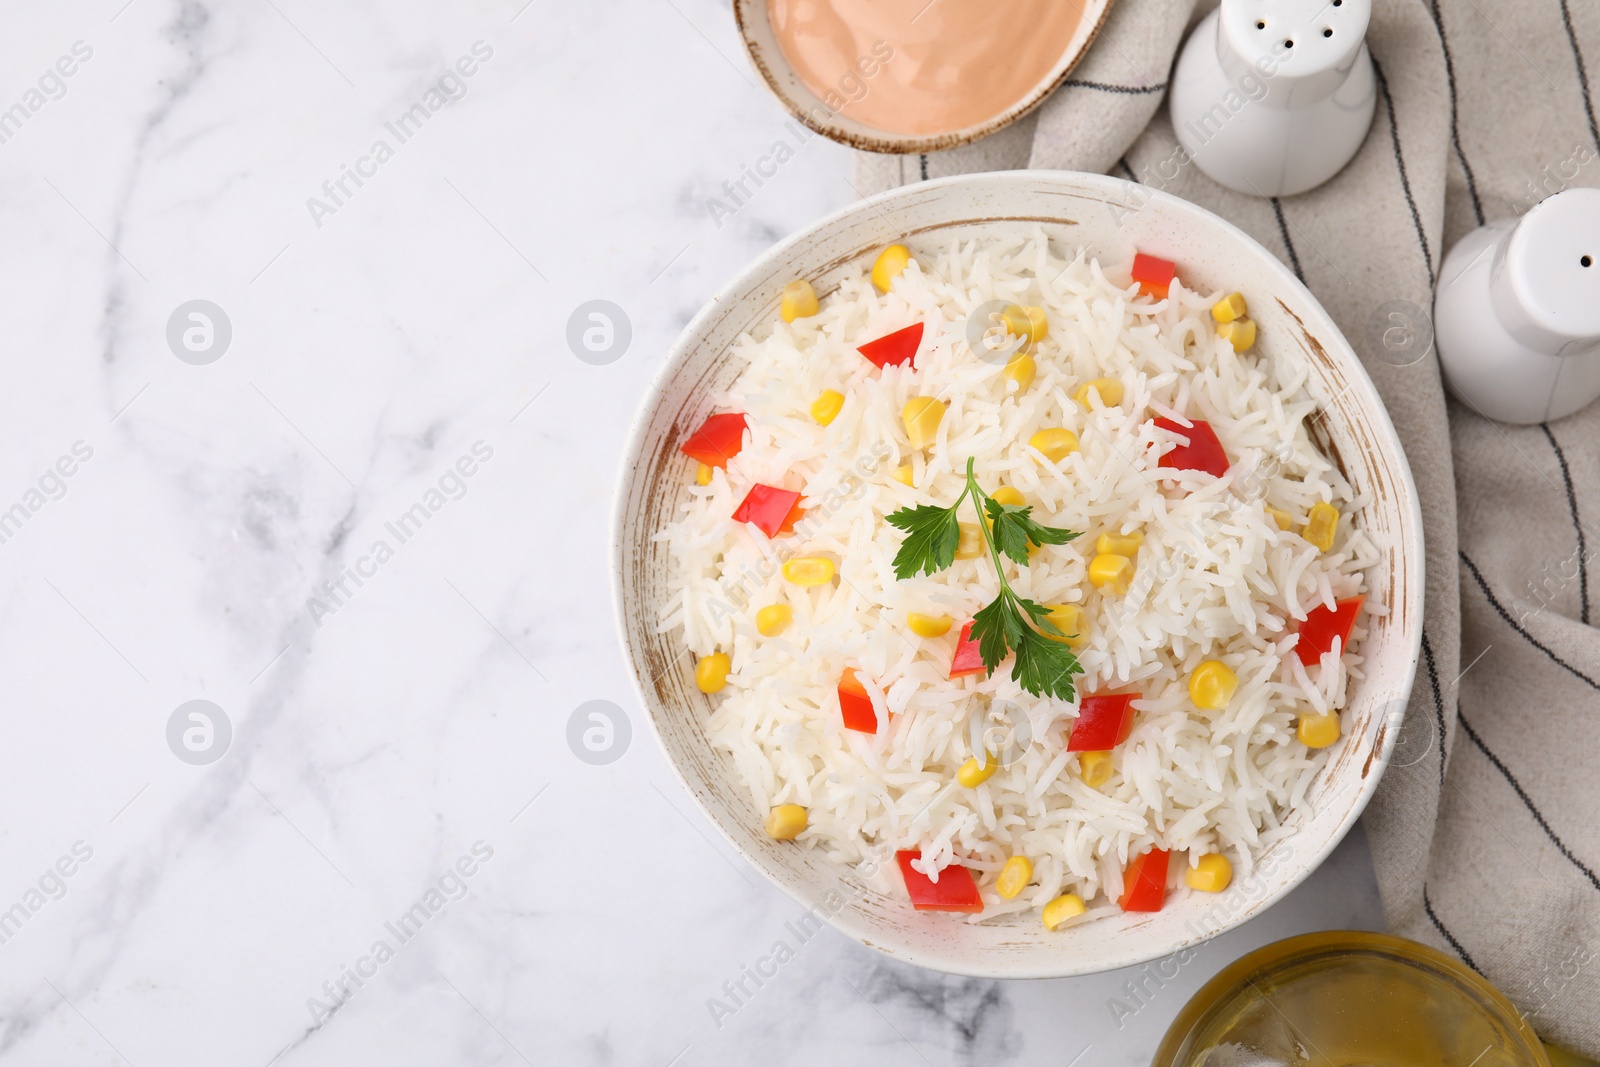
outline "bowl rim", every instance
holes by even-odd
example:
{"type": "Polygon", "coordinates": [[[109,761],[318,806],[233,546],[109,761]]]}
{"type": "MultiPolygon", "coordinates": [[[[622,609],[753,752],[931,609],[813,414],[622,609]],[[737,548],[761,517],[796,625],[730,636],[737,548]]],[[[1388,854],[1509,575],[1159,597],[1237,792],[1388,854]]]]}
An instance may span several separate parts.
{"type": "Polygon", "coordinates": [[[787,58],[780,53],[772,60],[759,48],[746,24],[748,11],[754,6],[761,8],[760,18],[767,19],[767,0],[733,0],[732,5],[736,27],[747,57],[773,96],[793,118],[815,133],[856,150],[887,155],[909,155],[948,150],[964,146],[1005,129],[1043,104],[1062,84],[1083,59],[1101,32],[1116,0],[1080,0],[1087,12],[1088,6],[1099,4],[1099,13],[1081,45],[1074,51],[1069,47],[1040,83],[1016,104],[976,125],[941,133],[920,135],[898,134],[862,125],[875,132],[870,134],[815,120],[802,105],[782,90],[769,64],[774,61],[793,73],[787,58]]]}
{"type": "MultiPolygon", "coordinates": [[[[671,752],[634,659],[627,626],[628,607],[623,586],[627,508],[624,491],[640,459],[651,414],[706,323],[724,311],[740,290],[815,232],[856,215],[882,213],[883,204],[939,186],[1000,186],[1055,179],[1070,183],[1076,192],[1122,193],[1162,201],[1165,206],[1203,224],[1220,227],[1254,250],[1286,289],[1296,292],[1333,332],[1353,373],[1348,388],[1358,393],[1374,427],[1396,451],[1404,508],[1396,504],[1417,565],[1409,590],[1417,601],[1405,661],[1392,697],[1409,709],[1421,648],[1426,593],[1424,528],[1414,475],[1388,410],[1355,350],[1316,297],[1277,256],[1228,219],[1165,191],[1108,175],[1071,171],[1032,169],[961,174],[898,187],[850,203],[803,226],[762,252],[715,292],[676,337],[652,376],[630,422],[612,498],[610,549],[613,620],[633,691],[672,772],[704,817],[741,858],[803,908],[815,903],[784,882],[730,832],[710,809],[671,752]]],[[[1367,762],[1373,774],[1362,773],[1360,792],[1320,849],[1303,861],[1293,855],[1295,871],[1251,908],[1210,930],[1115,957],[1100,957],[1083,965],[1036,966],[1017,961],[995,966],[930,955],[913,945],[884,946],[869,938],[870,928],[859,926],[847,909],[827,918],[829,925],[858,942],[901,961],[940,972],[976,978],[1037,979],[1072,977],[1137,966],[1167,957],[1233,930],[1275,905],[1310,877],[1343,841],[1374,796],[1400,732],[1383,725],[1367,762]]]]}

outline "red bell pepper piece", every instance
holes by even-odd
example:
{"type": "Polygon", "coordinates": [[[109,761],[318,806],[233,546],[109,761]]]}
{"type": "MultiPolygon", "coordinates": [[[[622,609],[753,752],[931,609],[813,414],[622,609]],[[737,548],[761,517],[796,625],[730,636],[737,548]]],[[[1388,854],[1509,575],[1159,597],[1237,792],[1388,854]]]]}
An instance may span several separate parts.
{"type": "Polygon", "coordinates": [[[1339,638],[1342,651],[1347,651],[1351,632],[1367,597],[1362,595],[1336,600],[1333,610],[1319,604],[1299,626],[1299,640],[1295,650],[1304,666],[1314,666],[1319,663],[1323,654],[1331,650],[1335,638],[1339,638]]]}
{"type": "Polygon", "coordinates": [[[969,621],[964,626],[960,633],[948,677],[953,678],[976,673],[988,674],[982,659],[979,642],[969,638],[974,623],[969,621]]]}
{"type": "Polygon", "coordinates": [[[837,689],[843,725],[848,729],[875,735],[878,728],[878,720],[871,701],[855,670],[847,667],[841,676],[837,689]]]}
{"type": "Polygon", "coordinates": [[[1118,902],[1124,912],[1159,912],[1164,902],[1169,862],[1169,851],[1162,849],[1153,849],[1131,861],[1124,874],[1124,891],[1118,902]]]}
{"type": "Polygon", "coordinates": [[[947,866],[940,871],[939,881],[935,882],[911,866],[912,861],[921,859],[921,850],[900,850],[895,854],[914,908],[920,911],[979,913],[984,909],[976,881],[968,868],[957,865],[947,866]]]}
{"type": "Polygon", "coordinates": [[[1132,279],[1139,284],[1141,291],[1157,300],[1167,298],[1170,284],[1175,277],[1176,267],[1174,262],[1142,253],[1136,253],[1131,272],[1132,279]]]}
{"type": "Polygon", "coordinates": [[[736,521],[753,523],[770,538],[775,538],[781,532],[787,532],[786,526],[791,529],[797,513],[803,514],[803,510],[798,508],[799,493],[758,483],[753,485],[742,502],[731,517],[736,521]]]}
{"type": "Polygon", "coordinates": [[[744,432],[747,427],[746,415],[742,413],[725,413],[710,415],[703,425],[680,446],[680,450],[685,454],[712,467],[725,467],[727,460],[738,454],[742,449],[744,432]]]}
{"type": "Polygon", "coordinates": [[[1130,737],[1135,713],[1131,703],[1141,695],[1139,693],[1085,696],[1081,699],[1079,716],[1074,722],[1069,736],[1067,748],[1068,752],[1091,751],[1109,751],[1130,737]]]}
{"type": "Polygon", "coordinates": [[[797,523],[804,518],[807,511],[796,502],[791,508],[779,527],[779,534],[785,534],[793,533],[797,523]]]}
{"type": "Polygon", "coordinates": [[[1224,449],[1209,423],[1202,420],[1193,420],[1193,425],[1186,427],[1174,420],[1158,417],[1154,421],[1157,427],[1187,438],[1191,442],[1187,445],[1176,444],[1159,458],[1159,466],[1164,468],[1199,471],[1221,477],[1229,470],[1229,462],[1224,449]]]}
{"type": "Polygon", "coordinates": [[[877,367],[894,366],[911,363],[914,370],[914,359],[923,336],[924,324],[919,322],[859,346],[858,351],[877,367]]]}

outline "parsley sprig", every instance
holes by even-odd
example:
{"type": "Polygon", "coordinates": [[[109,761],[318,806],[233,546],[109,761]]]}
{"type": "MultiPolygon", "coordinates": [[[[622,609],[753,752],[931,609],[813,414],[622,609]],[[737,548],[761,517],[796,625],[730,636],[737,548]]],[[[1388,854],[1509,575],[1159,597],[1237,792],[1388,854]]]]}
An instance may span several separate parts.
{"type": "Polygon", "coordinates": [[[974,459],[968,458],[965,490],[948,508],[926,505],[901,509],[888,516],[886,521],[907,533],[894,561],[897,579],[943,570],[953,564],[960,537],[958,510],[968,497],[988,523],[980,522],[977,527],[996,569],[1000,590],[997,598],[974,615],[970,637],[978,642],[984,667],[992,673],[1011,650],[1017,654],[1012,674],[1023,689],[1036,696],[1047,695],[1069,701],[1075,699],[1073,677],[1083,670],[1069,646],[1049,638],[1065,636],[1049,619],[1049,608],[1014,593],[1005,575],[1001,555],[1027,566],[1029,545],[1061,545],[1078,537],[1080,533],[1046,526],[1031,518],[1031,505],[1000,504],[980,488],[974,475],[974,459]]]}

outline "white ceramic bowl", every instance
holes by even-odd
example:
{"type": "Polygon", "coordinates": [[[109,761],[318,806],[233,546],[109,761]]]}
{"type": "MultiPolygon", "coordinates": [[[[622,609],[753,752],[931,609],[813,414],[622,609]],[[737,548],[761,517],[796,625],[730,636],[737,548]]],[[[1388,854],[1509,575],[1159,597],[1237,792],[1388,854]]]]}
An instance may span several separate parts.
{"type": "Polygon", "coordinates": [[[1083,11],[1081,21],[1056,64],[1024,98],[994,117],[967,128],[932,134],[899,134],[866,125],[835,109],[806,86],[790,66],[775,37],[766,0],[733,0],[734,17],[750,60],[774,95],[801,123],[816,132],[851,147],[870,152],[902,154],[944,150],[963,145],[1000,130],[1037,107],[1063,81],[1080,60],[1105,22],[1113,0],[1070,0],[1083,11]]]}
{"type": "Polygon", "coordinates": [[[802,904],[860,942],[903,960],[949,972],[1007,978],[1077,975],[1131,965],[1164,956],[1245,922],[1290,891],[1330,853],[1365,807],[1386,764],[1400,725],[1420,646],[1423,587],[1422,529],[1415,487],[1386,410],[1353,351],[1313,297],[1275,257],[1230,223],[1175,197],[1105,176],[1029,171],[969,176],[917,184],[852,205],[775,246],[714,297],[687,327],[664,362],[631,430],[614,515],[615,595],[621,634],[645,710],[674,767],[706,815],[744,857],[802,904]],[[1370,600],[1389,612],[1372,618],[1361,650],[1366,678],[1351,687],[1347,732],[1308,792],[1310,814],[1298,831],[1263,854],[1256,874],[1222,894],[1176,893],[1159,914],[1124,914],[1049,934],[1033,911],[987,924],[969,924],[946,914],[916,913],[904,899],[860,890],[854,874],[816,850],[771,840],[732,762],[714,751],[704,728],[713,701],[697,689],[679,633],[656,634],[657,614],[666,597],[668,552],[652,538],[688,497],[689,463],[678,451],[679,441],[711,412],[711,392],[728,388],[739,370],[727,356],[734,338],[775,320],[780,289],[791,278],[808,278],[825,297],[845,272],[863,269],[884,245],[904,240],[914,251],[952,238],[1005,235],[1037,224],[1068,247],[1088,246],[1109,269],[1130,263],[1135,248],[1175,260],[1188,285],[1244,292],[1259,327],[1258,352],[1305,362],[1310,371],[1308,389],[1327,414],[1315,420],[1314,438],[1366,502],[1353,519],[1380,547],[1381,561],[1369,575],[1370,600]]]}

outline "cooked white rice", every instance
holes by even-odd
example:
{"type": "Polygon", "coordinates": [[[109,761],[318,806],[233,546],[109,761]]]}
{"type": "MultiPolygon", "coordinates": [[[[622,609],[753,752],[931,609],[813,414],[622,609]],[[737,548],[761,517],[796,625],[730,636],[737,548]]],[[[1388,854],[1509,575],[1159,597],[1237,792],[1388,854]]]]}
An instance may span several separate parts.
{"type": "Polygon", "coordinates": [[[1294,626],[1312,607],[1360,592],[1376,549],[1345,519],[1333,549],[1323,554],[1296,533],[1314,502],[1332,502],[1347,516],[1360,501],[1308,439],[1307,367],[1298,358],[1237,354],[1215,334],[1208,297],[1174,284],[1168,300],[1156,302],[1109,278],[1084,249],[1064,259],[1040,231],[1031,238],[915,250],[917,258],[882,296],[863,272],[845,280],[816,315],[740,338],[734,351],[750,365],[714,409],[749,414],[748,443],[659,536],[671,546],[673,595],[660,620],[698,656],[726,651],[734,667],[708,724],[713,743],[729,752],[759,811],[790,802],[809,809],[809,827],[800,840],[851,866],[875,858],[877,888],[904,896],[891,851],[918,847],[930,874],[955,861],[981,877],[986,921],[1076,892],[1092,905],[1082,922],[1114,910],[1126,861],[1156,846],[1175,850],[1168,881],[1179,886],[1185,864],[1210,851],[1226,854],[1238,879],[1250,875],[1253,858],[1307,814],[1306,788],[1327,757],[1295,740],[1299,712],[1343,709],[1348,678],[1360,676],[1360,655],[1332,652],[1308,672],[1293,653],[1294,626]],[[962,491],[967,457],[987,493],[1007,484],[1023,491],[1039,522],[1084,532],[1074,543],[1041,549],[1026,568],[1007,563],[1013,589],[1041,603],[1080,603],[1087,625],[1078,694],[1137,688],[1133,735],[1114,750],[1114,777],[1098,789],[1085,786],[1065,745],[1077,706],[1021,691],[1006,662],[990,676],[947,677],[960,626],[999,590],[988,555],[928,576],[896,581],[892,563],[904,537],[884,516],[912,504],[948,505],[962,491]],[[1035,353],[1038,377],[1022,391],[965,340],[968,314],[991,299],[1045,307],[1050,331],[1035,353]],[[1209,420],[1232,465],[1225,478],[1158,469],[1156,416],[1209,420]],[[807,522],[799,535],[774,539],[730,517],[754,482],[804,488],[807,522]],[[1133,588],[1121,599],[1102,595],[1085,576],[1098,533],[1143,531],[1133,588]],[[974,790],[953,780],[983,730],[1009,724],[1017,736],[1000,771],[974,790]],[[1240,680],[1226,711],[1198,712],[1187,695],[1188,674],[1205,659],[1223,660],[1240,680]],[[914,367],[876,369],[855,346],[922,319],[927,327],[914,367]],[[835,688],[843,668],[857,667],[879,717],[875,736],[843,727],[835,688]],[[933,447],[910,449],[899,413],[916,394],[949,402],[933,447]],[[805,589],[783,581],[779,564],[793,555],[828,555],[839,567],[834,584],[805,589]],[[1025,443],[1050,425],[1074,430],[1081,449],[1053,467],[1025,443]],[[1001,901],[991,884],[1010,855],[1032,859],[1035,882],[1014,901],[1001,901]],[[1081,383],[1100,376],[1122,381],[1123,403],[1084,411],[1071,397],[1081,383]],[[945,638],[919,639],[906,628],[908,611],[956,618],[945,638]],[[795,618],[780,637],[758,635],[756,609],[786,602],[795,618]],[[809,403],[827,388],[845,394],[844,410],[825,428],[809,416],[809,403]],[[912,464],[915,489],[890,477],[900,463],[912,464]],[[1280,532],[1267,505],[1293,516],[1291,532],[1280,532]]]}

